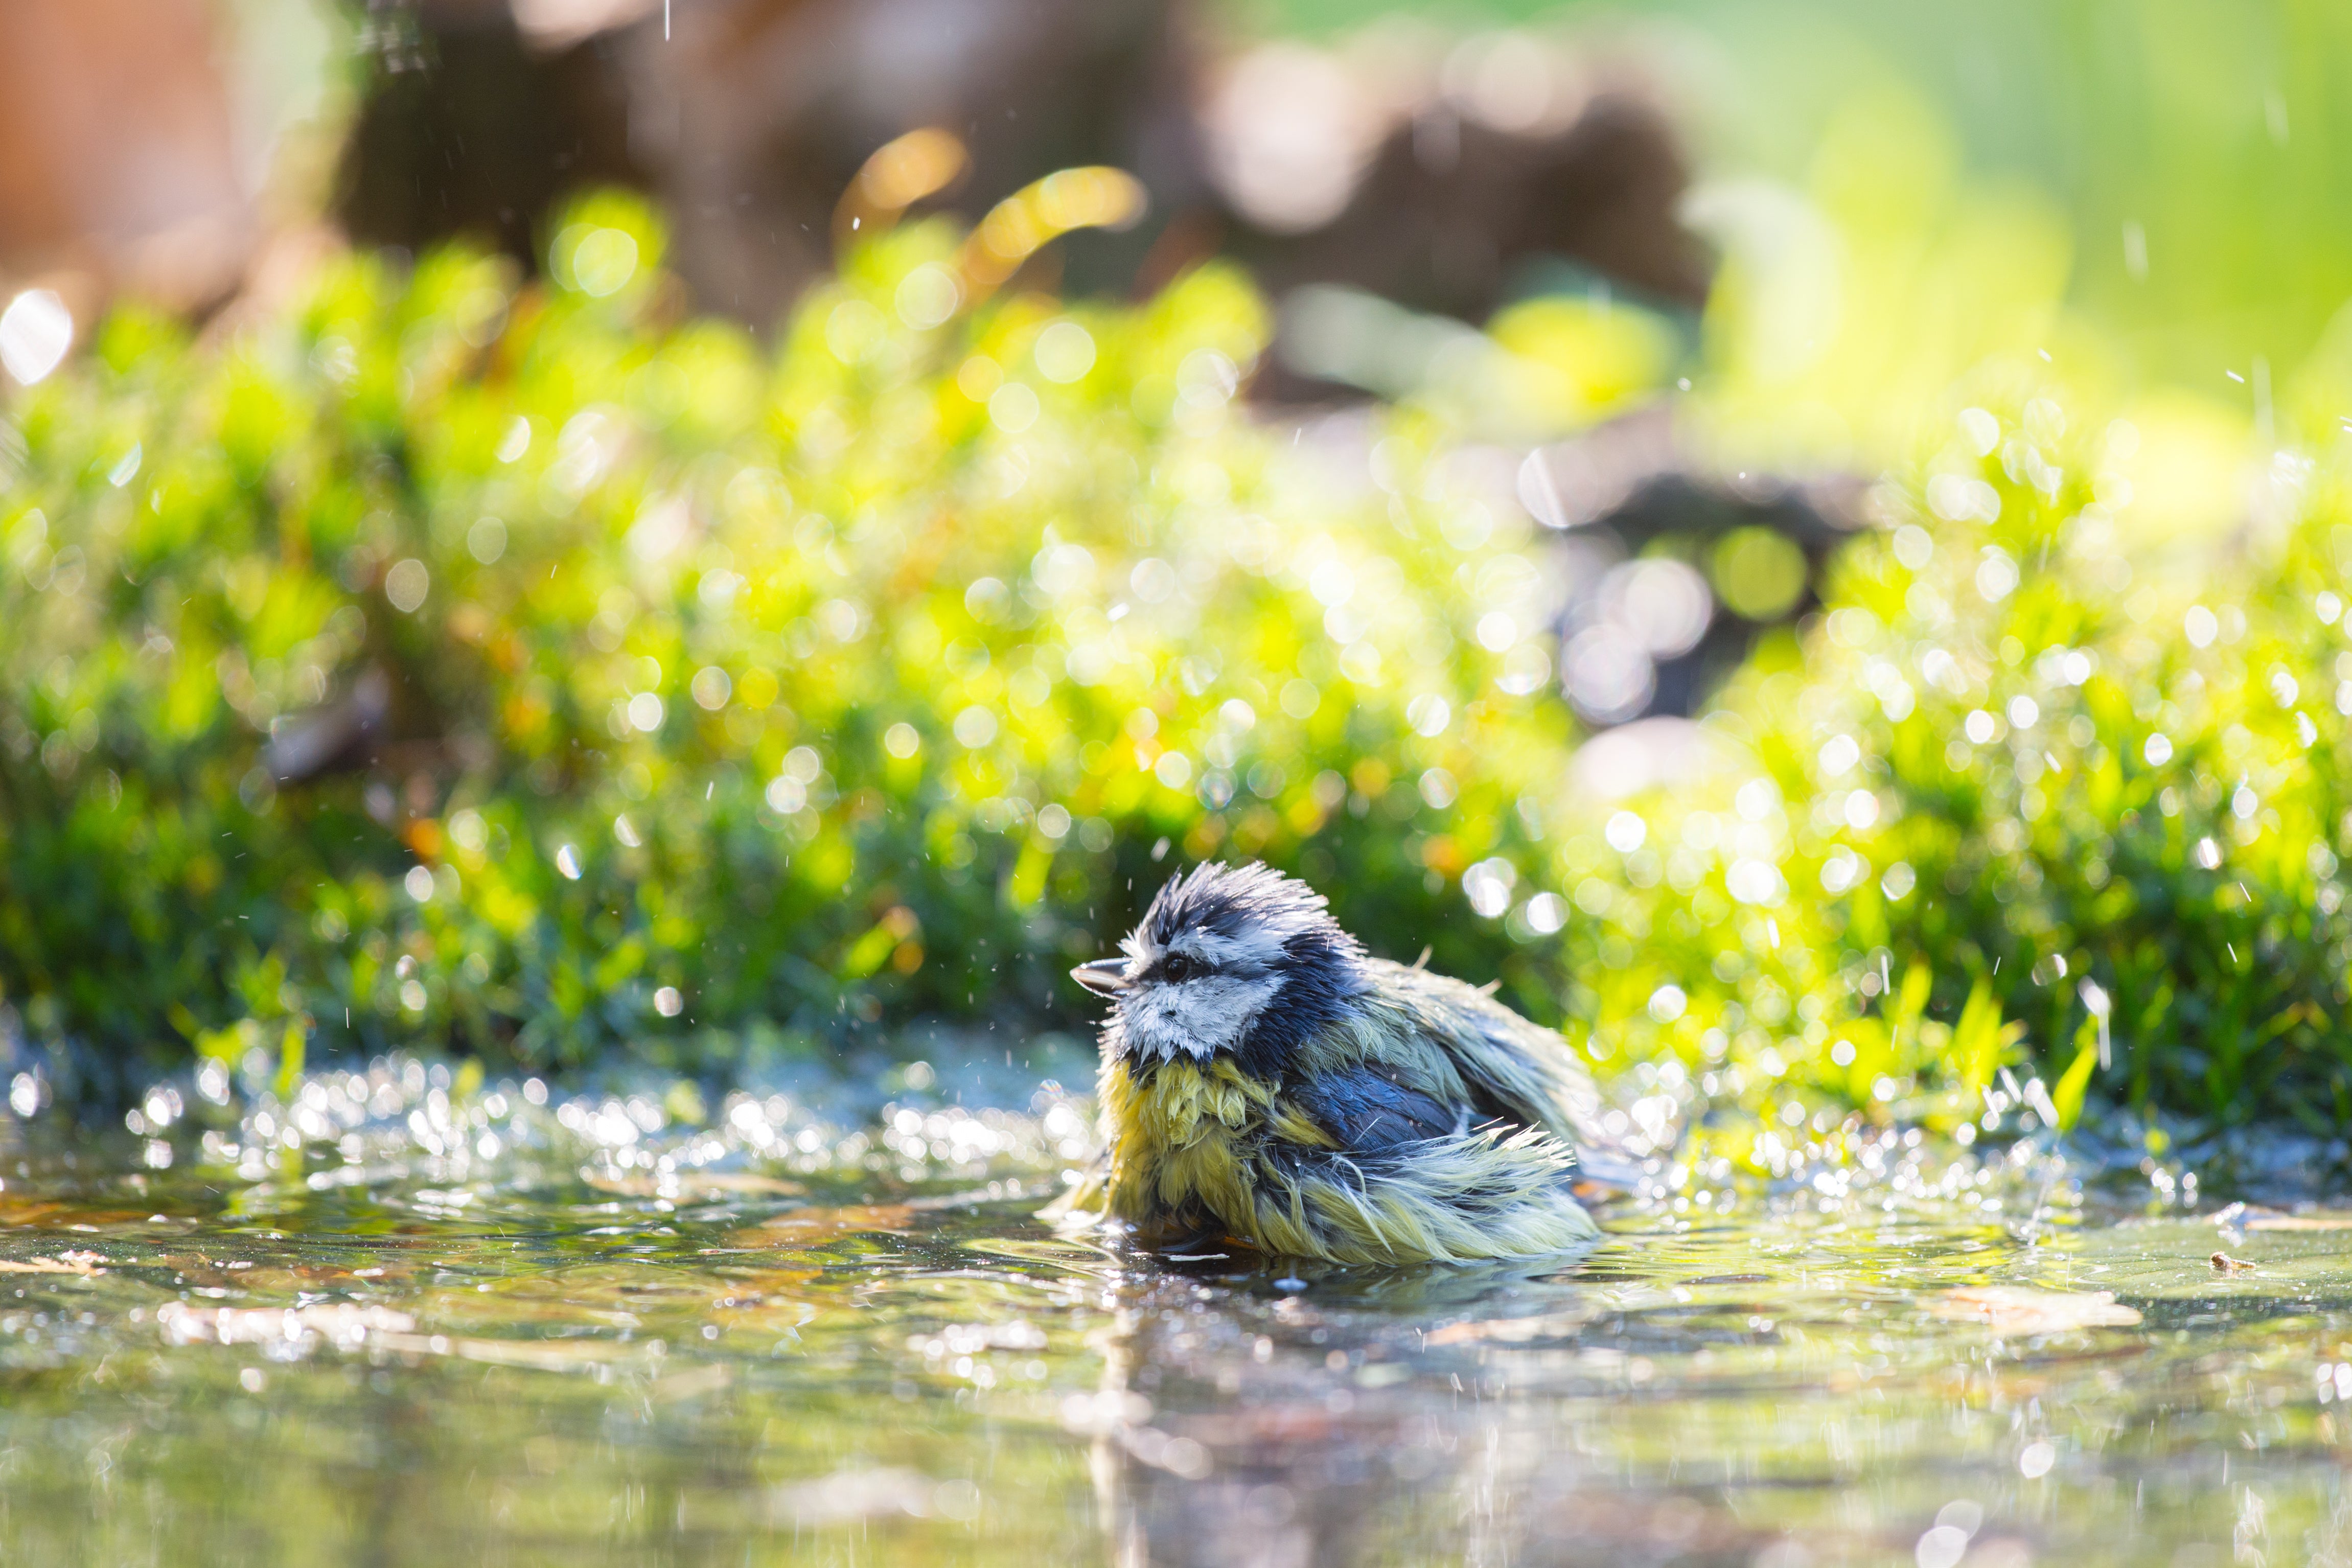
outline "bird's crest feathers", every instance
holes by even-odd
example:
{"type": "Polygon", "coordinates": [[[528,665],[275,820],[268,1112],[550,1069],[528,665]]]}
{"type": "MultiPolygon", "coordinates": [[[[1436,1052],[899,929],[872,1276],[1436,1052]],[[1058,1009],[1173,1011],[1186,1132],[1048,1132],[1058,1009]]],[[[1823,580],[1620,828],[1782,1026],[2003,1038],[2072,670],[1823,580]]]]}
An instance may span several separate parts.
{"type": "Polygon", "coordinates": [[[1236,868],[1206,862],[1163,885],[1135,931],[1121,945],[1131,959],[1144,964],[1163,952],[1183,952],[1213,967],[1265,970],[1297,953],[1300,945],[1311,945],[1343,962],[1362,959],[1363,948],[1329,916],[1326,899],[1307,885],[1259,863],[1236,868]]]}

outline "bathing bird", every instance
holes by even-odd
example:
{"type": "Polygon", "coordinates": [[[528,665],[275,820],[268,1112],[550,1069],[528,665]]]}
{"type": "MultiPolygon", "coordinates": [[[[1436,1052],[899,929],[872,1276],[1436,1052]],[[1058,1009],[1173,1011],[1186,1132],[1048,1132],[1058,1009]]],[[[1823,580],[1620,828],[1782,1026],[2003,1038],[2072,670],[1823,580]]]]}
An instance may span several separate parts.
{"type": "Polygon", "coordinates": [[[1462,982],[1372,956],[1332,918],[1320,893],[1266,867],[1204,864],[1164,885],[1117,956],[1079,965],[1073,977],[1113,1004],[1100,1039],[1101,1155],[1058,1206],[1064,1214],[1123,1221],[1147,1247],[1176,1253],[1236,1244],[1260,1253],[1345,1265],[1383,1266],[1534,1257],[1576,1248],[1598,1232],[1572,1189],[1587,1165],[1624,1167],[1624,1151],[1602,1130],[1601,1099],[1568,1042],[1462,982]]]}

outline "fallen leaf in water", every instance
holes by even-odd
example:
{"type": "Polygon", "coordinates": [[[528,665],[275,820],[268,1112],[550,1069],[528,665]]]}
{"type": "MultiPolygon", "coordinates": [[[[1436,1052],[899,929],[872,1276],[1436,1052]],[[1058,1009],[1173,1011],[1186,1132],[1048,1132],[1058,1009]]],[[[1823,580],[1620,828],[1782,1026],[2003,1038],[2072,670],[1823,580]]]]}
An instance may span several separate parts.
{"type": "Polygon", "coordinates": [[[1931,1302],[1928,1310],[1936,1316],[1952,1321],[1983,1323],[2004,1332],[2035,1334],[2103,1326],[2135,1326],[2143,1321],[2138,1310],[2116,1302],[2112,1292],[2063,1292],[2013,1286],[1975,1286],[1949,1289],[1931,1302]]]}
{"type": "Polygon", "coordinates": [[[913,1211],[936,1212],[1005,1200],[1005,1195],[1002,1191],[994,1192],[981,1188],[949,1194],[908,1198],[905,1205],[913,1211]]]}
{"type": "Polygon", "coordinates": [[[94,1232],[105,1227],[145,1223],[151,1216],[144,1211],[84,1206],[77,1203],[32,1198],[14,1194],[0,1194],[0,1226],[94,1232]]]}
{"type": "Polygon", "coordinates": [[[817,1309],[808,1294],[808,1287],[823,1279],[823,1271],[815,1268],[795,1269],[750,1269],[732,1272],[723,1281],[716,1281],[719,1292],[708,1300],[707,1310],[731,1325],[739,1322],[754,1325],[772,1320],[783,1327],[795,1327],[810,1320],[817,1309]]]}
{"type": "Polygon", "coordinates": [[[86,1252],[65,1252],[56,1258],[39,1258],[18,1260],[0,1260],[0,1272],[89,1277],[105,1272],[100,1266],[107,1260],[98,1254],[86,1252]]]}
{"type": "Polygon", "coordinates": [[[676,1198],[686,1194],[796,1196],[806,1193],[804,1184],[754,1173],[684,1171],[650,1175],[641,1174],[625,1176],[593,1175],[584,1177],[587,1185],[600,1192],[624,1196],[676,1198]]]}
{"type": "Polygon", "coordinates": [[[780,1215],[733,1235],[733,1241],[754,1246],[807,1246],[857,1234],[904,1234],[910,1227],[915,1213],[907,1204],[802,1208],[780,1215]]]}

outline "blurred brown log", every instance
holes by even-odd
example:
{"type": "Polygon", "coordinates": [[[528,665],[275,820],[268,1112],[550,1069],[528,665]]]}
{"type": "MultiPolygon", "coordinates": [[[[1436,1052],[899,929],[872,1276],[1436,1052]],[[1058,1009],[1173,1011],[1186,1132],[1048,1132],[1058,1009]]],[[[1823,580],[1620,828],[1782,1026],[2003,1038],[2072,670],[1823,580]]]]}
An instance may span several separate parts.
{"type": "Polygon", "coordinates": [[[1107,163],[1138,175],[1160,209],[1132,232],[1078,236],[1057,247],[1066,285],[1083,292],[1130,282],[1165,215],[1198,201],[1202,190],[1192,125],[1188,56],[1178,0],[709,0],[677,6],[668,41],[650,17],[631,38],[632,134],[675,216],[680,271],[708,304],[764,323],[831,263],[828,222],[835,204],[874,149],[914,128],[937,125],[963,138],[971,157],[970,172],[938,205],[973,219],[1020,187],[1059,168],[1107,163]]]}
{"type": "MultiPolygon", "coordinates": [[[[488,237],[528,258],[551,205],[564,192],[602,182],[636,184],[662,199],[675,226],[671,261],[704,305],[764,326],[831,265],[835,204],[877,147],[917,127],[941,126],[965,140],[972,156],[969,174],[934,205],[972,217],[1040,175],[1078,163],[1112,163],[1140,175],[1164,210],[1194,204],[1200,194],[1178,0],[674,0],[668,13],[650,0],[429,0],[404,13],[417,37],[387,53],[351,148],[339,210],[356,238],[415,247],[460,231],[488,237]]],[[[1081,237],[1060,250],[1069,283],[1079,289],[1122,286],[1136,274],[1154,229],[1081,237]]]]}
{"type": "Polygon", "coordinates": [[[1340,56],[1270,45],[1213,67],[1202,41],[1213,21],[1195,0],[425,0],[400,12],[418,30],[414,48],[391,51],[352,147],[341,214],[357,238],[415,247],[468,230],[529,257],[551,204],[570,188],[618,180],[655,193],[674,222],[672,263],[704,305],[764,326],[831,264],[835,205],[875,149],[919,126],[951,131],[971,153],[968,175],[930,205],[970,217],[1055,168],[1107,163],[1136,174],[1151,194],[1152,212],[1131,231],[1071,237],[1050,254],[1070,292],[1148,290],[1181,267],[1223,251],[1248,263],[1276,296],[1303,282],[1347,282],[1419,310],[1481,321],[1541,258],[1564,260],[1664,300],[1693,302],[1704,292],[1708,261],[1674,216],[1686,177],[1677,136],[1656,100],[1627,69],[1584,65],[1569,46],[1515,36],[1467,45],[1471,79],[1449,97],[1433,61],[1402,96],[1340,56]]]}
{"type": "Polygon", "coordinates": [[[1224,247],[1255,269],[1272,294],[1306,283],[1341,283],[1361,288],[1409,308],[1482,322],[1501,302],[1518,268],[1541,257],[1573,261],[1658,300],[1693,306],[1704,298],[1709,268],[1705,252],[1675,216],[1688,177],[1675,132],[1657,105],[1630,91],[1597,95],[1570,125],[1537,134],[1509,133],[1434,109],[1388,133],[1348,204],[1330,222],[1304,233],[1276,233],[1237,218],[1224,247]]]}
{"type": "Polygon", "coordinates": [[[367,36],[374,78],[347,145],[336,198],[337,216],[356,242],[417,248],[458,235],[494,244],[528,263],[547,237],[538,231],[550,208],[566,193],[602,184],[646,185],[648,174],[630,151],[630,108],[621,59],[623,29],[644,7],[616,8],[604,1],[423,0],[417,5],[373,5],[367,36]]]}
{"type": "Polygon", "coordinates": [[[14,278],[62,273],[87,274],[90,289],[125,288],[169,304],[196,308],[232,290],[257,238],[256,213],[236,165],[229,98],[215,54],[215,7],[206,0],[15,0],[0,5],[0,272],[14,278]]]}

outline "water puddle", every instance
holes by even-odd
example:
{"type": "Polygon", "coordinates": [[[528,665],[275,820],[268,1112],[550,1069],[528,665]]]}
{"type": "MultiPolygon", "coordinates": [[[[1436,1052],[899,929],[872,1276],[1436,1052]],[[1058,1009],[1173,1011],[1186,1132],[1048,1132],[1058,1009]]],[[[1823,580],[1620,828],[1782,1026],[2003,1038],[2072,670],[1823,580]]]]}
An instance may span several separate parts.
{"type": "Polygon", "coordinates": [[[1612,1210],[1602,1247],[1543,1267],[1297,1277],[1225,1258],[1170,1266],[1058,1236],[1032,1217],[1081,1124],[1050,1099],[1013,1112],[893,1107],[846,1133],[785,1097],[736,1100],[682,1127],[652,1099],[544,1103],[515,1087],[454,1098],[411,1069],[315,1079],[286,1104],[210,1127],[62,1142],[36,1129],[0,1158],[0,1545],[11,1561],[439,1563],[1416,1564],[2242,1564],[2351,1561],[2352,1232],[2326,1214],[2142,1217],[2050,1202],[2047,1169],[1992,1184],[1919,1179],[1838,1195],[1744,1195],[1725,1214],[1653,1196],[1612,1210]]]}

